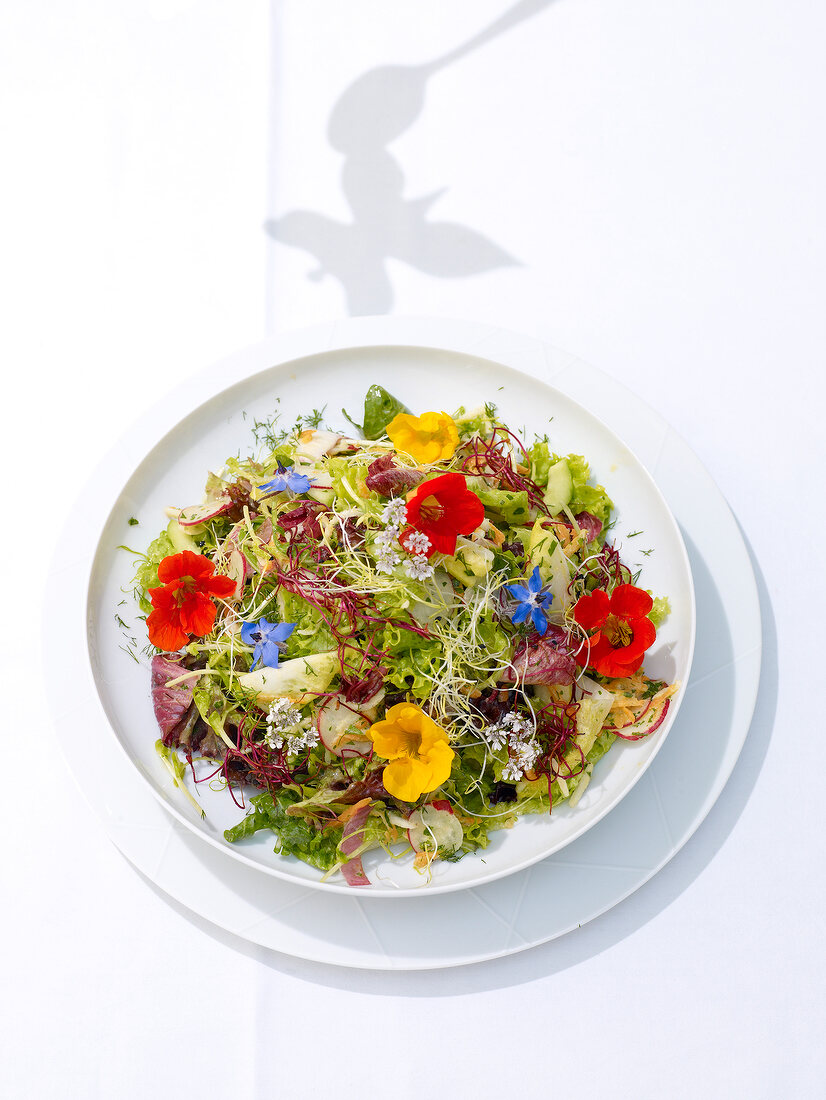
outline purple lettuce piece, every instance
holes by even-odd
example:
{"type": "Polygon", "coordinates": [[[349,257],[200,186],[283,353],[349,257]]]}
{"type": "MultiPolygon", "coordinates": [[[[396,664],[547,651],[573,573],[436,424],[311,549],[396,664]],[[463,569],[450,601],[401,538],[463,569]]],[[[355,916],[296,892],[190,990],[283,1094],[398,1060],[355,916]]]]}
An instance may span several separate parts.
{"type": "Polygon", "coordinates": [[[279,526],[285,531],[295,531],[302,534],[307,534],[315,539],[320,539],[322,534],[321,528],[318,518],[319,513],[324,510],[323,506],[315,501],[304,501],[291,511],[281,514],[278,519],[279,526]]]}
{"type": "Polygon", "coordinates": [[[383,783],[383,768],[379,768],[366,774],[364,779],[352,782],[338,790],[338,784],[332,788],[337,790],[336,801],[343,804],[352,805],[366,798],[385,800],[389,797],[383,783]]]}
{"type": "Polygon", "coordinates": [[[386,497],[404,494],[424,480],[424,473],[407,468],[396,467],[393,461],[392,455],[385,455],[371,462],[368,468],[368,472],[365,483],[368,489],[386,497]]]}
{"type": "Polygon", "coordinates": [[[576,522],[586,535],[587,542],[591,542],[599,536],[602,530],[602,521],[597,517],[590,513],[582,511],[575,516],[576,522]]]}
{"type": "MultiPolygon", "coordinates": [[[[339,849],[345,856],[357,850],[364,841],[363,828],[371,809],[371,802],[359,807],[349,820],[345,823],[339,849]]],[[[352,886],[363,886],[371,884],[363,868],[361,857],[356,856],[349,859],[342,867],[342,872],[348,884],[352,886]]]]}
{"type": "Polygon", "coordinates": [[[171,688],[166,686],[168,682],[181,676],[185,670],[182,665],[158,654],[151,661],[151,691],[154,713],[165,744],[177,746],[180,742],[180,737],[191,715],[195,677],[171,688]]]}
{"type": "Polygon", "coordinates": [[[536,635],[532,636],[518,647],[514,655],[512,668],[508,670],[504,678],[506,682],[522,681],[526,684],[563,685],[572,683],[575,677],[577,668],[575,659],[571,651],[567,633],[558,626],[551,624],[543,638],[536,635]]]}
{"type": "Polygon", "coordinates": [[[347,516],[340,523],[342,538],[347,540],[351,546],[355,548],[364,544],[366,537],[366,532],[365,527],[361,526],[353,516],[347,516]]]}

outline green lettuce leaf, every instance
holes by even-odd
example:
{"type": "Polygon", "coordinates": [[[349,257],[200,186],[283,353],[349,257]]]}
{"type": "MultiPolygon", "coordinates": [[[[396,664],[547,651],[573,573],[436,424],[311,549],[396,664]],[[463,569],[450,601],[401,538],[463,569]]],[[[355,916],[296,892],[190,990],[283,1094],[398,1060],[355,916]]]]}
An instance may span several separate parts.
{"type": "Polygon", "coordinates": [[[479,498],[486,509],[494,513],[496,517],[500,516],[512,527],[527,523],[530,517],[530,506],[527,492],[523,491],[515,492],[507,490],[474,487],[473,490],[479,498]]]}
{"type": "Polygon", "coordinates": [[[211,676],[203,676],[198,679],[193,690],[193,700],[202,718],[213,730],[220,739],[224,739],[224,732],[227,719],[237,711],[234,702],[224,694],[211,676]]]}
{"type": "Polygon", "coordinates": [[[590,468],[584,457],[579,455],[567,455],[566,459],[571,475],[573,483],[573,496],[569,506],[571,513],[576,514],[582,511],[586,511],[594,515],[602,521],[604,528],[609,523],[613,505],[605,490],[602,486],[593,486],[589,484],[590,468]]]}
{"type": "Polygon", "coordinates": [[[667,597],[659,597],[654,599],[653,606],[648,616],[657,629],[671,612],[670,602],[667,597]]]}
{"type": "Polygon", "coordinates": [[[532,480],[538,485],[543,486],[547,484],[548,473],[552,460],[548,440],[537,440],[529,450],[531,475],[532,480]]]}
{"type": "Polygon", "coordinates": [[[249,836],[262,829],[270,829],[276,836],[274,850],[277,854],[292,855],[323,871],[328,871],[339,862],[338,845],[342,838],[343,828],[340,824],[319,831],[312,822],[300,816],[289,815],[287,811],[289,807],[300,800],[300,795],[292,789],[283,788],[274,795],[268,792],[254,797],[251,801],[255,811],[223,834],[227,842],[234,843],[249,836]]]}
{"type": "Polygon", "coordinates": [[[437,640],[423,638],[414,632],[401,628],[391,623],[384,628],[381,645],[388,653],[386,664],[389,668],[387,678],[398,690],[410,690],[416,698],[423,699],[429,696],[433,688],[432,678],[438,674],[442,664],[442,652],[440,644],[437,640]]]}
{"type": "Polygon", "coordinates": [[[152,609],[151,601],[146,594],[147,590],[159,586],[158,567],[161,561],[166,557],[177,552],[165,529],[156,539],[152,541],[137,567],[133,582],[138,592],[138,602],[142,611],[148,614],[152,609]]]}
{"type": "Polygon", "coordinates": [[[279,588],[277,599],[280,621],[284,623],[295,623],[295,628],[287,640],[284,652],[287,658],[330,651],[336,648],[337,642],[327,626],[322,621],[322,613],[301,597],[279,588]]]}
{"type": "Polygon", "coordinates": [[[351,458],[334,456],[326,460],[326,466],[333,482],[333,491],[339,508],[344,509],[356,507],[362,512],[369,515],[378,516],[384,506],[384,500],[377,494],[369,491],[366,497],[359,491],[363,488],[371,460],[357,461],[351,458]]]}

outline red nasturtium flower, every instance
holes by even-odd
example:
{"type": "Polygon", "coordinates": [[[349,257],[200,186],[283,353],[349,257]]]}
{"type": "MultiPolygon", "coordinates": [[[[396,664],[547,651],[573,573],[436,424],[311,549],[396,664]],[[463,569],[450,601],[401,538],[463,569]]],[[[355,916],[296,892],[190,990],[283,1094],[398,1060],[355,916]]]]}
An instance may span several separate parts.
{"type": "Polygon", "coordinates": [[[590,655],[584,647],[578,659],[582,664],[586,659],[596,672],[610,678],[625,677],[637,671],[642,664],[645,651],[655,642],[656,630],[648,616],[654,601],[645,591],[633,585],[627,584],[616,587],[610,597],[601,589],[580,597],[573,609],[574,618],[590,635],[590,655]]]}
{"type": "Polygon", "coordinates": [[[167,652],[176,651],[188,642],[191,636],[203,636],[211,631],[218,611],[211,597],[227,598],[235,591],[235,582],[228,577],[215,574],[215,564],[207,558],[189,551],[165,557],[159,564],[158,575],[162,585],[149,590],[153,610],[147,618],[149,640],[155,646],[167,652]]]}
{"type": "Polygon", "coordinates": [[[426,535],[430,542],[428,557],[437,552],[452,556],[456,551],[457,536],[471,534],[484,520],[484,507],[478,496],[467,488],[465,476],[458,473],[447,473],[422,482],[408,501],[406,508],[406,516],[409,527],[402,534],[399,540],[403,543],[411,528],[426,535]]]}

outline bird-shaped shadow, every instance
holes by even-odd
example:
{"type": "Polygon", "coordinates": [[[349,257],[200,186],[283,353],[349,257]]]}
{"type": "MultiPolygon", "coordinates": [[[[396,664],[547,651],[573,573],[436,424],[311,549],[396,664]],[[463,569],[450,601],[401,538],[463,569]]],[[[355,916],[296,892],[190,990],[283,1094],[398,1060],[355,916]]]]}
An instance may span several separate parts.
{"type": "Polygon", "coordinates": [[[277,242],[309,252],[319,263],[308,275],[315,281],[329,275],[339,280],[345,292],[348,314],[382,314],[391,311],[395,297],[386,262],[391,259],[402,261],[424,273],[443,278],[464,277],[507,266],[517,266],[520,262],[482,233],[456,222],[435,220],[430,210],[445,189],[413,199],[404,198],[404,172],[386,146],[407,130],[422,113],[428,80],[433,74],[547,7],[554,0],[520,0],[487,28],[456,49],[429,64],[417,66],[382,66],[366,72],[344,91],[332,110],[328,126],[329,143],[344,156],[342,188],[353,218],[345,223],[310,210],[294,210],[266,223],[266,230],[277,242]]]}

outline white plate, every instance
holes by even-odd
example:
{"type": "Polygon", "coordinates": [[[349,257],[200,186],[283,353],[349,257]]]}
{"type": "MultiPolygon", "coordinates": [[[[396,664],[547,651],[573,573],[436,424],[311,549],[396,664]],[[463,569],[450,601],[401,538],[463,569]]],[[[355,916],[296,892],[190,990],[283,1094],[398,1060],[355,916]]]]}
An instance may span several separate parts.
{"type": "MultiPolygon", "coordinates": [[[[341,406],[358,415],[368,386],[379,380],[413,410],[475,408],[494,400],[504,421],[529,440],[548,431],[555,453],[583,453],[617,505],[613,541],[620,546],[629,532],[643,531],[622,547],[629,566],[644,565],[641,585],[671,600],[672,612],[646,657],[646,672],[669,682],[687,683],[694,642],[694,595],[688,559],[676,524],[654,481],[624,443],[590,412],[558,390],[497,360],[429,347],[387,344],[327,350],[296,359],[275,357],[271,348],[263,347],[247,377],[191,411],[151,449],[126,482],[104,526],[91,572],[88,611],[89,651],[98,694],[112,730],[131,761],[169,811],[200,836],[237,859],[277,876],[326,891],[351,890],[340,876],[322,883],[320,872],[294,858],[274,854],[272,834],[265,830],[234,846],[224,841],[223,832],[243,816],[228,792],[199,783],[196,793],[207,814],[203,820],[171,781],[153,748],[158,733],[149,694],[149,659],[129,657],[115,612],[128,623],[142,648],[146,629],[124,594],[134,574],[135,557],[118,548],[125,543],[142,551],[165,525],[164,507],[199,503],[208,469],[219,471],[228,455],[255,450],[251,424],[277,411],[285,424],[326,403],[331,426],[346,428],[341,406]],[[654,548],[648,559],[640,551],[654,548]]],[[[514,829],[495,831],[487,848],[456,863],[436,862],[430,879],[414,870],[411,858],[395,859],[378,849],[363,858],[372,896],[399,897],[425,890],[430,893],[473,887],[519,870],[558,851],[592,827],[627,795],[659,752],[684,697],[678,693],[661,728],[643,741],[618,743],[598,764],[586,792],[574,808],[564,805],[549,815],[525,816],[514,829]]]]}
{"type": "Polygon", "coordinates": [[[235,375],[228,377],[226,362],[201,373],[198,392],[209,395],[249,373],[262,358],[297,357],[322,338],[331,347],[386,343],[435,345],[506,362],[546,380],[616,425],[664,489],[687,538],[697,584],[699,643],[686,703],[663,753],[618,809],[562,853],[500,881],[455,893],[401,900],[388,907],[381,899],[327,894],[265,876],[203,842],[165,812],[112,739],[101,736],[103,721],[84,653],[83,594],[75,580],[94,549],[100,517],[145,449],[146,434],[172,428],[190,402],[190,382],[125,439],[82,496],[49,583],[49,607],[77,630],[65,664],[48,672],[60,738],[78,781],[120,848],[138,868],[176,899],[218,925],[257,944],[315,961],[392,969],[436,967],[500,956],[551,939],[607,910],[651,877],[691,836],[716,800],[734,765],[747,731],[756,695],[760,656],[760,621],[753,575],[739,532],[719,492],[693,454],[648,407],[600,372],[533,341],[483,326],[449,322],[379,318],[341,323],[308,333],[290,334],[234,360],[235,375]]]}

